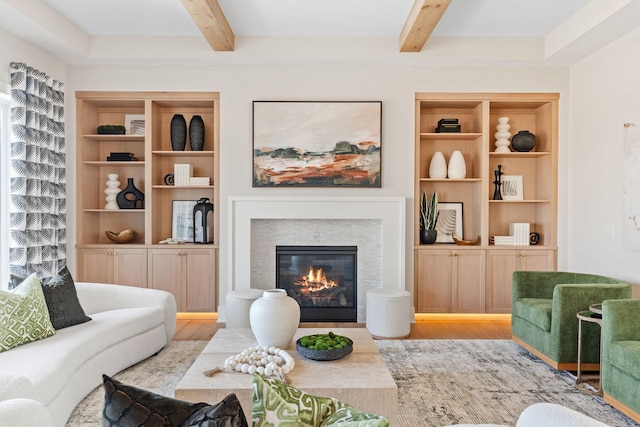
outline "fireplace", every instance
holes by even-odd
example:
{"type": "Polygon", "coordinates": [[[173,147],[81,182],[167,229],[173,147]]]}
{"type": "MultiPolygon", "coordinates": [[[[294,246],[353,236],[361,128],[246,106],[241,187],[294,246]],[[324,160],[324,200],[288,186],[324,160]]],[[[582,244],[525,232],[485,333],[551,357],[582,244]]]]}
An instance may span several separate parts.
{"type": "Polygon", "coordinates": [[[301,307],[301,322],[357,322],[357,246],[276,246],[276,288],[286,289],[288,295],[295,299],[301,307]]]}

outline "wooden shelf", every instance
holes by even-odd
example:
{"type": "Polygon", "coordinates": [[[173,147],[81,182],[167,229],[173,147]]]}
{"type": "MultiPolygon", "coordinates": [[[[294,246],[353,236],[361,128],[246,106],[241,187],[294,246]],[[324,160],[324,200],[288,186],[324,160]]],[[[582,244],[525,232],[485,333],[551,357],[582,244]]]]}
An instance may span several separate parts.
{"type": "Polygon", "coordinates": [[[558,93],[417,93],[415,99],[415,160],[414,201],[419,201],[423,191],[429,193],[438,192],[440,202],[460,202],[463,206],[463,238],[480,237],[480,244],[472,246],[449,244],[421,245],[419,241],[419,203],[414,202],[414,271],[415,307],[417,312],[477,312],[510,313],[511,273],[517,269],[551,270],[556,268],[557,252],[557,166],[558,93]],[[532,152],[495,152],[495,135],[499,117],[509,117],[511,135],[525,129],[536,135],[536,146],[532,152]],[[454,151],[460,151],[465,159],[467,175],[464,179],[428,179],[430,162],[436,152],[442,152],[448,163],[454,151]],[[497,246],[489,244],[491,235],[507,235],[511,222],[524,222],[541,235],[543,244],[539,246],[497,246]],[[500,164],[503,175],[521,175],[523,184],[523,200],[493,200],[495,172],[500,164]],[[462,129],[462,133],[437,133],[433,131],[441,118],[457,118],[462,129]]]}
{"type": "Polygon", "coordinates": [[[196,176],[207,176],[216,184],[219,177],[219,160],[216,153],[219,147],[219,94],[215,92],[92,92],[78,91],[76,95],[77,205],[76,237],[78,252],[78,280],[125,284],[166,290],[173,293],[178,303],[178,310],[216,311],[218,279],[216,270],[219,246],[219,190],[215,185],[199,186],[181,186],[153,185],[154,181],[161,184],[166,175],[173,172],[175,163],[190,163],[196,176]],[[207,196],[215,206],[211,227],[215,244],[158,245],[158,242],[172,236],[172,209],[174,200],[197,200],[207,196]],[[173,151],[171,147],[170,124],[175,114],[183,115],[188,124],[194,115],[200,115],[205,123],[204,151],[173,151]],[[120,188],[125,188],[128,178],[145,194],[145,209],[105,210],[105,185],[109,173],[119,174],[120,188]],[[104,124],[124,124],[126,116],[131,114],[145,116],[145,135],[99,135],[95,133],[98,126],[104,124]],[[116,245],[105,237],[105,230],[118,231],[132,228],[137,234],[133,243],[116,245]],[[113,162],[105,160],[113,152],[130,152],[139,160],[113,162]]]}

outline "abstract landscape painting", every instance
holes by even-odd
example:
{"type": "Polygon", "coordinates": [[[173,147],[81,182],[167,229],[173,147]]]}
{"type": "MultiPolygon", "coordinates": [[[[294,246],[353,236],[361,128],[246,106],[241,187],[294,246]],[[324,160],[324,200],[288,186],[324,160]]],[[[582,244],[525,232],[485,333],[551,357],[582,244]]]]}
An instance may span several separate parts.
{"type": "Polygon", "coordinates": [[[345,102],[271,101],[253,101],[253,187],[381,187],[381,101],[345,102]]]}

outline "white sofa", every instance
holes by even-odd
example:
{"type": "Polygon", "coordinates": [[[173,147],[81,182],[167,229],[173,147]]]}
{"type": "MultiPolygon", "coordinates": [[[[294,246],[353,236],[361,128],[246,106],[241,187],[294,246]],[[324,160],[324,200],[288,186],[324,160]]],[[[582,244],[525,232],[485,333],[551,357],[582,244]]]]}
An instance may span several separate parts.
{"type": "Polygon", "coordinates": [[[77,297],[86,314],[91,317],[91,321],[59,330],[52,337],[28,343],[0,353],[0,426],[54,425],[63,427],[76,405],[90,392],[102,383],[102,374],[112,375],[159,352],[172,338],[176,325],[176,303],[172,294],[164,291],[116,285],[76,282],[77,297]]]}

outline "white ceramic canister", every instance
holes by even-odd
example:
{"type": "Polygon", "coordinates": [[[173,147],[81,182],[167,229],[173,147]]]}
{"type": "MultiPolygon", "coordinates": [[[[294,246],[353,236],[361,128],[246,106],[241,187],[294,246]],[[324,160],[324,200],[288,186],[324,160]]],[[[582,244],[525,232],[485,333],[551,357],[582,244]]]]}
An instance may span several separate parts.
{"type": "Polygon", "coordinates": [[[259,345],[264,346],[272,346],[283,349],[287,349],[291,344],[300,322],[300,306],[294,299],[288,296],[286,290],[282,289],[265,290],[262,297],[253,302],[250,308],[250,325],[253,333],[259,345]]]}

